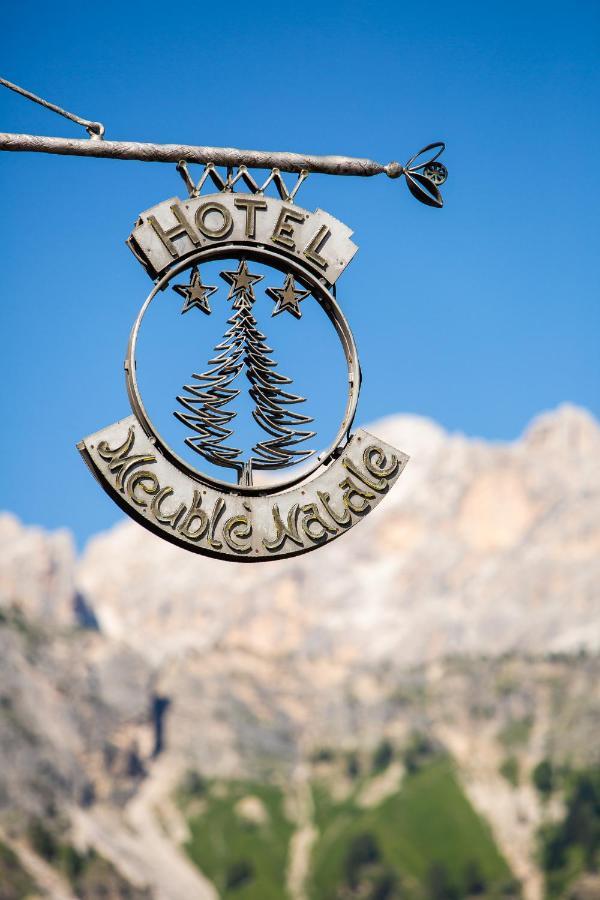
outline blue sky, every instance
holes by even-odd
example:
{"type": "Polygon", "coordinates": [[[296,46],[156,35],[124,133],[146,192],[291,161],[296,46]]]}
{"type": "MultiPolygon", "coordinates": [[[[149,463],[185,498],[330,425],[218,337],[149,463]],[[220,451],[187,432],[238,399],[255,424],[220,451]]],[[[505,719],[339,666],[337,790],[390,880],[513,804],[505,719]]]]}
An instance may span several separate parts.
{"type": "MultiPolygon", "coordinates": [[[[339,282],[339,297],[358,342],[364,376],[358,423],[399,411],[431,417],[448,429],[493,439],[513,439],[536,413],[568,400],[600,414],[598,205],[597,200],[600,10],[597,3],[320,4],[158,4],[11,4],[4,12],[0,44],[1,74],[86,117],[104,122],[109,138],[194,143],[355,155],[402,162],[430,140],[445,139],[449,178],[442,212],[420,206],[399,181],[313,176],[298,198],[307,209],[322,207],[352,227],[360,251],[339,282]]],[[[3,450],[0,477],[0,506],[16,512],[25,522],[72,528],[81,541],[122,516],[95,484],[74,450],[77,439],[129,413],[121,368],[128,332],[151,283],[123,244],[139,211],[184,190],[173,166],[20,154],[0,154],[2,268],[0,275],[3,450]]],[[[1,89],[0,126],[3,131],[82,136],[80,128],[1,89]]],[[[278,347],[282,359],[292,345],[278,347]]]]}

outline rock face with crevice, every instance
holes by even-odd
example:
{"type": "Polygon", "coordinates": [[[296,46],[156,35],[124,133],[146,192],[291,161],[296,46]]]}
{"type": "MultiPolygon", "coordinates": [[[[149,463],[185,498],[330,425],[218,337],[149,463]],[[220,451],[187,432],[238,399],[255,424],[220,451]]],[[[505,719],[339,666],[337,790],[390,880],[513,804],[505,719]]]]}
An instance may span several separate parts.
{"type": "Polygon", "coordinates": [[[74,823],[69,840],[95,846],[139,888],[149,887],[157,897],[212,896],[215,892],[182,856],[185,828],[170,798],[179,776],[188,769],[226,777],[302,769],[316,746],[373,746],[385,733],[399,746],[415,731],[428,729],[453,752],[472,802],[486,815],[515,871],[524,879],[529,897],[540,896],[540,879],[531,860],[533,836],[543,811],[530,791],[512,792],[497,774],[505,749],[500,735],[516,720],[530,723],[522,744],[515,749],[525,774],[547,753],[588,762],[599,742],[596,723],[600,710],[596,658],[600,644],[600,427],[586,411],[566,406],[537,418],[518,442],[497,445],[446,433],[431,421],[399,415],[372,425],[373,432],[411,455],[407,470],[379,508],[341,539],[304,557],[252,566],[219,562],[183,552],[127,521],[93,540],[78,560],[69,534],[24,527],[10,514],[0,515],[0,822],[17,834],[36,816],[74,823]],[[157,873],[162,867],[175,873],[169,885],[157,873]],[[163,808],[160,828],[147,824],[163,808]],[[143,861],[149,851],[161,866],[143,861]]]}

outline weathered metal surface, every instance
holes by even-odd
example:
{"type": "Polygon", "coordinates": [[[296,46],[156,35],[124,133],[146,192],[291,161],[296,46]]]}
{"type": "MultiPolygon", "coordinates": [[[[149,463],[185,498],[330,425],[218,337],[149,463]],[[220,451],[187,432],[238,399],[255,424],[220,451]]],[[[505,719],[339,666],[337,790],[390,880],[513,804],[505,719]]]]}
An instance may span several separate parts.
{"type": "Polygon", "coordinates": [[[303,170],[316,173],[336,175],[371,176],[385,174],[395,177],[402,173],[397,171],[398,163],[382,164],[369,159],[334,155],[322,156],[289,152],[263,151],[178,144],[162,144],[138,142],[76,139],[22,134],[0,133],[0,150],[11,151],[40,152],[54,154],[155,162],[178,163],[181,159],[191,163],[212,164],[216,166],[245,166],[258,169],[277,169],[281,171],[299,173],[303,170]]]}
{"type": "Polygon", "coordinates": [[[311,212],[273,197],[222,192],[184,200],[174,197],[155,206],[141,214],[129,238],[129,246],[153,278],[160,276],[177,261],[204,247],[240,243],[260,245],[294,258],[332,286],[355,255],[358,248],[350,239],[352,230],[335,218],[322,210],[311,212]]]}
{"type": "Polygon", "coordinates": [[[195,185],[182,165],[190,199],[170,198],[141,214],[128,240],[132,252],[156,283],[133,324],[125,362],[126,385],[133,416],[87,438],[77,447],[107,493],[138,522],[175,544],[205,555],[246,562],[271,560],[306,552],[333,541],[370,512],[397,480],[409,457],[365,432],[350,435],[360,391],[361,373],[354,337],[334,293],[337,281],[357,250],[348,227],[319,209],[314,214],[296,206],[289,192],[281,200],[263,195],[260,186],[250,183],[251,195],[233,191],[237,176],[210,180],[223,186],[219,194],[199,196],[207,174],[195,185]],[[222,480],[193,466],[166,441],[152,420],[139,388],[136,355],[142,322],[154,299],[183,297],[180,314],[211,316],[213,302],[228,304],[225,333],[203,357],[209,361],[191,374],[176,398],[175,416],[186,431],[181,441],[211,465],[235,471],[238,483],[222,480]],[[272,315],[288,313],[295,322],[302,318],[301,303],[316,303],[329,320],[342,347],[346,361],[347,391],[344,411],[332,442],[318,454],[304,445],[317,435],[308,427],[314,418],[296,408],[307,400],[291,390],[292,378],[280,371],[253,309],[260,289],[264,300],[273,302],[272,315]],[[236,443],[235,401],[243,394],[258,435],[249,451],[236,443]],[[221,271],[211,268],[211,281],[221,279],[228,285],[227,296],[211,300],[218,286],[204,282],[201,268],[209,262],[233,259],[221,271]],[[255,484],[255,472],[289,470],[292,474],[255,484]]]}
{"type": "MultiPolygon", "coordinates": [[[[181,164],[185,162],[242,169],[273,169],[269,181],[274,180],[282,197],[286,197],[287,189],[281,183],[279,172],[296,173],[304,177],[309,173],[367,177],[384,174],[393,179],[405,176],[408,187],[415,198],[429,206],[442,208],[443,202],[438,186],[447,178],[447,170],[440,164],[429,172],[435,172],[435,178],[429,177],[427,167],[433,165],[446,146],[439,141],[420,150],[404,167],[395,161],[385,165],[369,159],[344,156],[321,156],[280,151],[262,151],[189,145],[61,138],[24,134],[0,133],[0,151],[19,152],[39,152],[53,154],[140,161],[177,163],[188,187],[193,190],[193,183],[181,164]],[[432,149],[437,151],[434,158],[414,166],[415,159],[432,149]]],[[[88,129],[92,137],[99,137],[91,130],[100,123],[90,123],[88,129]]]]}
{"type": "Polygon", "coordinates": [[[78,446],[85,461],[106,492],[134,519],[148,529],[180,547],[210,556],[240,562],[255,562],[283,558],[304,553],[340,537],[375,508],[398,479],[408,460],[408,456],[361,429],[352,436],[339,457],[322,473],[290,490],[267,496],[251,496],[218,490],[209,484],[192,478],[168,461],[145,433],[133,415],[84,439],[78,446]]]}

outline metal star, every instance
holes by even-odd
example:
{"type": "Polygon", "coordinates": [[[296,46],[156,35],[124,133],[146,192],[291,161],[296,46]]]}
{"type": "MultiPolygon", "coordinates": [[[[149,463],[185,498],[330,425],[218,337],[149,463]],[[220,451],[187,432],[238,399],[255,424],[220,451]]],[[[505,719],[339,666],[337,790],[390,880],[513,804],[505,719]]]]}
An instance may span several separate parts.
{"type": "Polygon", "coordinates": [[[294,279],[292,273],[286,275],[283,288],[266,288],[266,294],[276,301],[276,306],[272,313],[272,317],[284,311],[287,311],[297,318],[301,318],[302,313],[299,307],[299,303],[310,294],[310,291],[297,290],[294,286],[294,279]]]}
{"type": "Polygon", "coordinates": [[[246,261],[240,260],[238,270],[234,272],[229,271],[221,272],[221,276],[225,281],[231,285],[228,297],[229,299],[240,293],[246,293],[249,299],[255,300],[253,285],[265,277],[261,275],[254,275],[249,273],[246,261]]]}
{"type": "Polygon", "coordinates": [[[201,278],[199,272],[198,267],[194,267],[192,271],[189,285],[173,285],[173,290],[185,298],[185,302],[180,313],[184,314],[196,306],[207,315],[211,315],[211,309],[207,299],[219,289],[214,286],[207,286],[202,284],[201,278]]]}

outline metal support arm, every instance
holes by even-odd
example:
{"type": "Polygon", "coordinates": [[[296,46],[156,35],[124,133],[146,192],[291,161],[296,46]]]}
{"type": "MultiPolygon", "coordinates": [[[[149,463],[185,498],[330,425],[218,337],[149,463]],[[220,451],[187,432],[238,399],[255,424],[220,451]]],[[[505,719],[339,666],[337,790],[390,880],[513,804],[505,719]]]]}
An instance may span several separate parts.
{"type": "Polygon", "coordinates": [[[1,85],[54,112],[86,128],[91,140],[63,138],[25,134],[0,133],[0,150],[15,152],[38,152],[62,155],[173,163],[198,163],[214,167],[220,166],[227,167],[230,173],[233,169],[272,169],[274,177],[281,172],[298,173],[303,179],[310,173],[367,177],[385,173],[390,179],[404,176],[411,193],[424,204],[439,208],[444,204],[439,187],[447,178],[446,166],[436,161],[446,147],[442,142],[432,143],[418,152],[403,166],[394,161],[385,165],[369,159],[343,156],[320,156],[288,152],[247,150],[187,145],[113,141],[104,140],[104,124],[82,118],[4,78],[0,78],[1,85]],[[430,151],[435,151],[433,156],[425,160],[419,159],[430,151]]]}
{"type": "Polygon", "coordinates": [[[242,167],[249,169],[271,169],[275,172],[308,173],[367,177],[385,173],[390,179],[404,176],[411,193],[422,203],[439,208],[444,204],[438,185],[446,180],[447,172],[444,166],[436,161],[446,145],[440,142],[428,145],[416,154],[403,166],[396,161],[385,165],[369,159],[343,156],[320,156],[278,151],[262,151],[187,145],[62,138],[22,134],[0,133],[0,151],[23,152],[37,152],[61,155],[172,163],[190,162],[231,168],[242,167]],[[435,155],[424,162],[416,163],[417,158],[435,149],[435,155]]]}
{"type": "Polygon", "coordinates": [[[182,160],[193,163],[207,164],[211,163],[216,166],[237,166],[244,165],[248,168],[265,169],[276,168],[283,172],[300,173],[303,169],[313,173],[340,175],[371,176],[384,173],[393,178],[403,175],[403,167],[397,161],[384,165],[369,159],[340,156],[327,156],[307,155],[289,152],[275,152],[174,144],[169,144],[62,138],[22,134],[0,133],[0,151],[19,151],[154,162],[176,163],[182,160]]]}

